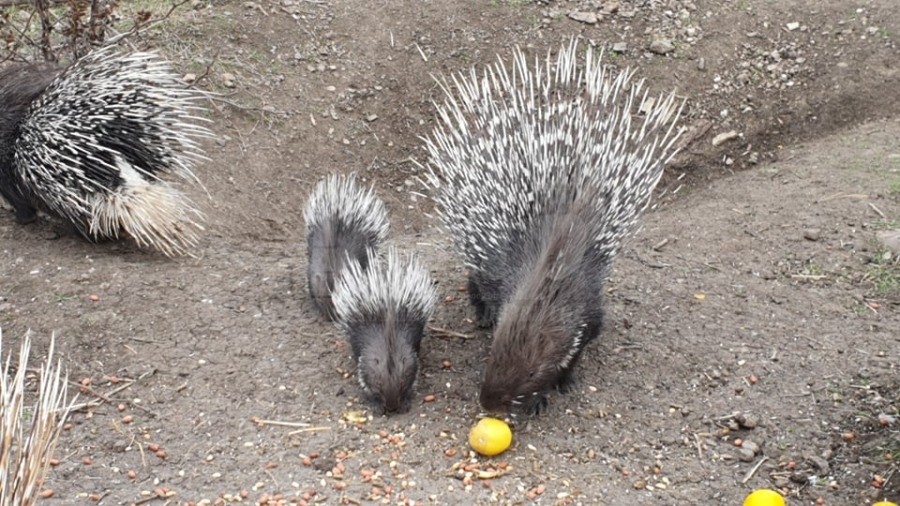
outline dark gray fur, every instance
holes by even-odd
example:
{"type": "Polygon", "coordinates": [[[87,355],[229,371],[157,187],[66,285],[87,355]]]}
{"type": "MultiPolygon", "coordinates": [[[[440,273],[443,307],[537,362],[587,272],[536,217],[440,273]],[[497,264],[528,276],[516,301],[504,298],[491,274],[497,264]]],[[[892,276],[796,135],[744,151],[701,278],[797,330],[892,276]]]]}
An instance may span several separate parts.
{"type": "Polygon", "coordinates": [[[33,103],[60,72],[59,68],[50,64],[12,64],[0,69],[0,194],[13,207],[18,223],[28,223],[35,220],[37,210],[43,210],[39,200],[27,185],[23,184],[21,175],[17,172],[14,162],[16,144],[20,131],[20,125],[33,103]]]}
{"type": "Polygon", "coordinates": [[[424,315],[401,312],[387,311],[382,315],[361,314],[353,321],[348,323],[348,334],[354,357],[357,362],[357,373],[364,390],[374,405],[384,413],[404,413],[409,411],[416,391],[416,383],[419,367],[419,351],[427,319],[424,315]]]}
{"type": "Polygon", "coordinates": [[[476,306],[492,304],[497,314],[493,339],[480,394],[480,403],[486,410],[494,412],[509,411],[518,408],[527,413],[536,414],[546,406],[548,392],[557,389],[566,393],[573,385],[575,367],[585,346],[597,337],[602,328],[603,314],[601,303],[604,280],[611,258],[595,246],[594,238],[601,224],[596,217],[596,192],[585,191],[573,201],[562,197],[556,211],[535,220],[535,226],[512,245],[506,255],[498,256],[507,260],[507,267],[516,273],[499,284],[481,284],[483,277],[473,276],[471,280],[481,298],[472,300],[476,306]],[[498,298],[487,301],[483,298],[485,293],[494,293],[498,298]]]}
{"type": "Polygon", "coordinates": [[[308,286],[313,302],[322,315],[334,322],[336,315],[332,295],[336,278],[346,267],[348,256],[358,262],[364,270],[368,268],[367,248],[374,248],[380,243],[379,239],[373,234],[362,231],[336,216],[321,218],[321,225],[310,227],[307,233],[308,255],[308,286]]]}

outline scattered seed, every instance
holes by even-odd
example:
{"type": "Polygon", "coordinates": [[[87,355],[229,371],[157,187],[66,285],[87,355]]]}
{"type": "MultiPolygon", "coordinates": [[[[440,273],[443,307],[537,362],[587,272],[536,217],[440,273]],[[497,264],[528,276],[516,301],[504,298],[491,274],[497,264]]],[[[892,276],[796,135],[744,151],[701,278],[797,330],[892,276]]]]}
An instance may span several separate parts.
{"type": "Polygon", "coordinates": [[[734,446],[735,446],[739,447],[743,445],[743,440],[739,438],[738,438],[734,440],[734,446]]]}
{"type": "Polygon", "coordinates": [[[128,478],[133,480],[136,479],[137,475],[135,471],[133,470],[129,470],[127,473],[128,478]]]}
{"type": "Polygon", "coordinates": [[[442,363],[442,367],[445,369],[450,369],[452,366],[452,364],[450,360],[444,360],[442,363]]]}
{"type": "Polygon", "coordinates": [[[84,465],[91,465],[92,463],[92,461],[90,457],[84,457],[82,462],[83,462],[84,465]]]}
{"type": "Polygon", "coordinates": [[[161,459],[166,459],[167,457],[167,453],[163,450],[160,450],[156,451],[156,456],[161,459]]]}
{"type": "Polygon", "coordinates": [[[855,438],[855,434],[853,433],[847,433],[843,434],[843,439],[846,441],[851,441],[855,438]]]}
{"type": "Polygon", "coordinates": [[[454,457],[458,452],[459,451],[455,448],[452,448],[448,449],[444,452],[446,457],[454,457]]]}
{"type": "Polygon", "coordinates": [[[46,499],[52,497],[54,494],[54,490],[50,489],[44,489],[40,494],[41,497],[46,499]]]}
{"type": "Polygon", "coordinates": [[[430,394],[428,395],[427,395],[423,398],[424,402],[428,403],[436,401],[435,400],[435,395],[430,394]]]}
{"type": "Polygon", "coordinates": [[[57,459],[50,459],[48,463],[49,463],[50,466],[55,467],[59,465],[60,463],[61,462],[57,459]]]}
{"type": "Polygon", "coordinates": [[[66,423],[65,425],[64,423],[63,429],[67,431],[71,430],[73,426],[71,423],[66,423]]]}
{"type": "Polygon", "coordinates": [[[152,443],[148,445],[148,450],[152,451],[150,452],[155,452],[159,450],[159,445],[155,443],[152,443]]]}
{"type": "Polygon", "coordinates": [[[307,467],[312,465],[312,462],[310,458],[308,457],[304,457],[302,460],[302,464],[307,467]]]}
{"type": "Polygon", "coordinates": [[[123,412],[126,408],[127,407],[123,404],[119,404],[117,407],[117,408],[119,412],[123,412]]]}
{"type": "Polygon", "coordinates": [[[133,422],[133,416],[131,415],[127,415],[122,418],[122,422],[126,424],[133,422]]]}
{"type": "Polygon", "coordinates": [[[96,302],[100,300],[100,298],[99,296],[95,294],[91,294],[90,296],[89,294],[89,300],[96,302]]]}

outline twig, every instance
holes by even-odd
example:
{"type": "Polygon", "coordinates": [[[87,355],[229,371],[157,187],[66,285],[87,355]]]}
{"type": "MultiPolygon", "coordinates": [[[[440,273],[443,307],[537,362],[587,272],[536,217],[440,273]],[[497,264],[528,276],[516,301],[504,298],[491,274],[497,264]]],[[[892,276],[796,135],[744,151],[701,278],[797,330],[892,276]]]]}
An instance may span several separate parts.
{"type": "Polygon", "coordinates": [[[323,426],[318,427],[311,427],[300,429],[293,431],[289,432],[288,435],[295,435],[301,433],[309,432],[324,431],[331,430],[331,427],[323,426]]]}
{"type": "Polygon", "coordinates": [[[251,421],[259,425],[268,425],[290,427],[308,427],[311,425],[309,423],[297,422],[292,422],[272,420],[265,420],[254,416],[255,417],[251,417],[251,421]]]}
{"type": "Polygon", "coordinates": [[[826,279],[829,277],[826,275],[812,275],[796,274],[792,274],[790,279],[811,280],[817,280],[826,279]]]}
{"type": "Polygon", "coordinates": [[[764,462],[768,460],[768,456],[763,456],[759,461],[748,473],[742,480],[742,484],[746,484],[753,476],[758,470],[764,462]]]}
{"type": "Polygon", "coordinates": [[[428,329],[438,335],[438,337],[456,338],[465,339],[472,339],[475,337],[466,334],[460,333],[446,329],[432,326],[428,326],[428,329]]]}
{"type": "Polygon", "coordinates": [[[868,202],[868,204],[881,218],[886,220],[887,219],[884,213],[879,209],[871,202],[868,202]]]}
{"type": "Polygon", "coordinates": [[[428,61],[428,59],[424,52],[418,44],[416,42],[416,47],[418,50],[420,54],[423,59],[423,61],[427,63],[428,61]]]}

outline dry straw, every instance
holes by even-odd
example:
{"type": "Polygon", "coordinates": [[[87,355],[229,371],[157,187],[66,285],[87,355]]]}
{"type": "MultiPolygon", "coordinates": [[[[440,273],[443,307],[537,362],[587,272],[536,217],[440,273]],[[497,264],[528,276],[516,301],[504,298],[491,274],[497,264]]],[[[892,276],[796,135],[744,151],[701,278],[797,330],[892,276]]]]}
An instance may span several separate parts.
{"type": "MultiPolygon", "coordinates": [[[[26,335],[22,343],[17,365],[12,365],[12,353],[6,357],[0,377],[0,492],[0,506],[29,506],[35,503],[41,488],[67,412],[64,407],[67,392],[66,378],[62,377],[60,363],[54,364],[55,339],[52,339],[46,360],[40,367],[38,380],[37,399],[32,406],[26,404],[26,385],[28,370],[27,366],[31,345],[31,337],[26,335]]],[[[0,331],[0,357],[2,357],[2,331],[0,331]]]]}

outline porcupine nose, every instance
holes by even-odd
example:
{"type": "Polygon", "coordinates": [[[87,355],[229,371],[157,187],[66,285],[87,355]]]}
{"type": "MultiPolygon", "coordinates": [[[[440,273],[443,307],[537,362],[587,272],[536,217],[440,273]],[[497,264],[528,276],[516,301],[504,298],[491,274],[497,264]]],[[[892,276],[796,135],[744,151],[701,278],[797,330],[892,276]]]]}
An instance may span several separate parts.
{"type": "Polygon", "coordinates": [[[480,393],[479,401],[483,409],[489,413],[498,414],[505,414],[509,412],[511,407],[511,397],[508,395],[501,392],[497,391],[492,388],[483,386],[480,393]]]}

